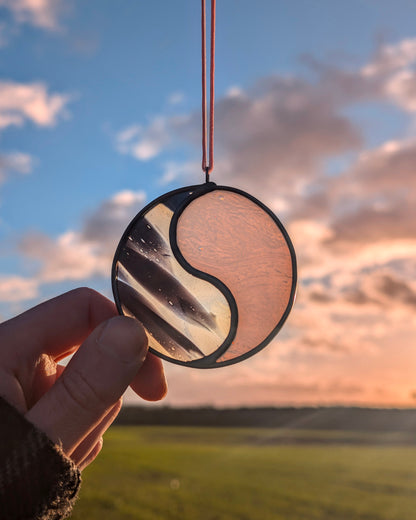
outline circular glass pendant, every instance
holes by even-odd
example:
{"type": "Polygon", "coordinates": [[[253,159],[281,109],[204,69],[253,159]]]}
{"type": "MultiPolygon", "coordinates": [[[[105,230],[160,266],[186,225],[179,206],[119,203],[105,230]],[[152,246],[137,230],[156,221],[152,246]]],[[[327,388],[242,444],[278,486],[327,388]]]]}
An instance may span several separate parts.
{"type": "Polygon", "coordinates": [[[163,359],[190,367],[211,368],[232,364],[251,356],[266,346],[281,328],[291,309],[295,296],[297,275],[295,252],[287,232],[274,214],[258,200],[243,191],[209,182],[201,185],[186,187],[168,193],[148,204],[131,222],[122,237],[115,254],[112,271],[112,284],[115,301],[120,313],[135,318],[142,323],[148,335],[150,350],[163,359]]]}

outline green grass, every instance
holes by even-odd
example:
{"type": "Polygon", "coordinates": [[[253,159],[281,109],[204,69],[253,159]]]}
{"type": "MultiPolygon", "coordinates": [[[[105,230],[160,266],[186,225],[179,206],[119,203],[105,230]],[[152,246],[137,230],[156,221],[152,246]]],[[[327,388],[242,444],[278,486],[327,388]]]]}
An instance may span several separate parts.
{"type": "Polygon", "coordinates": [[[84,471],[84,479],[80,499],[71,518],[77,520],[293,520],[414,520],[416,516],[416,446],[404,444],[410,440],[398,434],[378,435],[336,432],[313,432],[294,430],[158,427],[112,427],[105,437],[103,451],[94,463],[84,471]]]}

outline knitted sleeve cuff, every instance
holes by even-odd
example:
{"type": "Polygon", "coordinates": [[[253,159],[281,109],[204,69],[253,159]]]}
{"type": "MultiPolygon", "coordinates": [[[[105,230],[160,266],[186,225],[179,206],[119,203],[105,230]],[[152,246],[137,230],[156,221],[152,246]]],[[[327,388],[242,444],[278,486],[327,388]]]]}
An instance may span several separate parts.
{"type": "Polygon", "coordinates": [[[56,445],[42,432],[31,423],[12,406],[0,397],[0,508],[2,520],[60,520],[68,517],[76,500],[81,481],[81,474],[75,463],[64,454],[60,446],[56,445]]]}

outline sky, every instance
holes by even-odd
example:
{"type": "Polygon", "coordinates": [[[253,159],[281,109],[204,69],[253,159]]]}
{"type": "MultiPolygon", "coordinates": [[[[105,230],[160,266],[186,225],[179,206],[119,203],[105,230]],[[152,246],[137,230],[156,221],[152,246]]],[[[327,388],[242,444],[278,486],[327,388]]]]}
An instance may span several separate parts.
{"type": "MultiPolygon", "coordinates": [[[[385,406],[414,406],[416,397],[416,23],[416,4],[412,1],[354,0],[347,2],[300,0],[217,0],[217,22],[215,159],[214,182],[246,190],[267,204],[285,225],[295,246],[300,271],[296,303],[282,331],[265,350],[236,366],[204,371],[164,363],[170,391],[163,404],[175,406],[356,405],[385,406]]],[[[110,275],[112,258],[124,228],[145,204],[166,191],[204,181],[200,167],[200,2],[194,0],[161,1],[127,0],[0,0],[0,316],[3,321],[49,298],[76,287],[89,286],[112,298],[110,275]]],[[[125,402],[136,402],[129,391],[125,402]]]]}

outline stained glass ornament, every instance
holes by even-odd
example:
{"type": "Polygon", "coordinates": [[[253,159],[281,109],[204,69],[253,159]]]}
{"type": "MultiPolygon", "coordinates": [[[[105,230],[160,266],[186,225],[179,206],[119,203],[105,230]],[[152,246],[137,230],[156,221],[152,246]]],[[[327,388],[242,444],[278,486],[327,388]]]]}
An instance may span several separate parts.
{"type": "Polygon", "coordinates": [[[282,327],[293,305],[297,280],[295,252],[289,237],[282,224],[268,208],[249,194],[237,189],[208,182],[200,185],[181,188],[159,197],[144,208],[130,223],[122,237],[115,254],[112,270],[112,284],[115,301],[120,313],[137,319],[142,323],[148,335],[150,350],[163,359],[189,367],[213,368],[236,363],[254,354],[266,346],[282,327]]]}
{"type": "Polygon", "coordinates": [[[137,319],[142,323],[148,335],[150,351],[169,361],[192,367],[213,368],[236,363],[256,353],[268,344],[281,328],[293,305],[296,287],[296,258],[289,236],[276,216],[258,200],[243,191],[209,182],[214,160],[214,94],[216,1],[211,0],[210,90],[209,123],[207,118],[206,69],[206,1],[201,0],[202,72],[202,167],[206,182],[200,185],[181,188],[161,196],[140,211],[127,228],[117,248],[112,267],[112,284],[115,301],[120,313],[137,319]]]}

